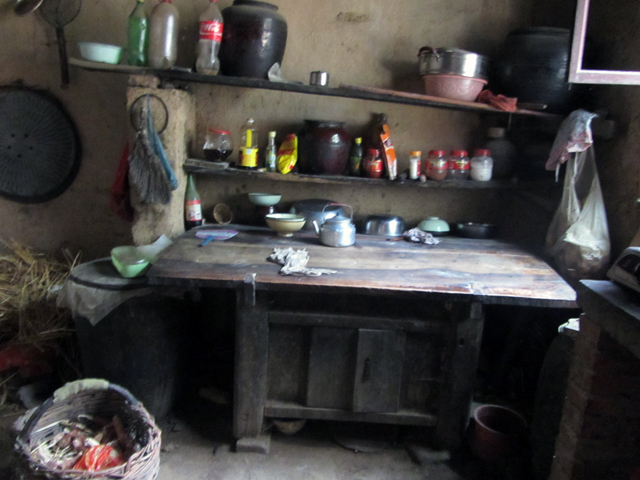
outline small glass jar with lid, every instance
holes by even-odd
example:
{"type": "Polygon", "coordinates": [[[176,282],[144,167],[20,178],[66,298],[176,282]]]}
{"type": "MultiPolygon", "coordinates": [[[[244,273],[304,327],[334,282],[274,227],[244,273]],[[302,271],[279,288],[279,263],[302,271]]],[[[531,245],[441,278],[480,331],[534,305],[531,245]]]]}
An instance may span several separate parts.
{"type": "Polygon", "coordinates": [[[427,178],[437,181],[445,180],[447,176],[448,164],[445,150],[430,150],[426,162],[426,174],[427,178]]]}
{"type": "Polygon", "coordinates": [[[475,149],[473,158],[470,161],[470,176],[472,180],[481,181],[488,181],[492,179],[493,161],[490,150],[485,149],[475,149]]]}
{"type": "Polygon", "coordinates": [[[463,150],[452,150],[449,157],[447,179],[456,180],[466,180],[469,178],[470,162],[467,151],[463,150]]]}
{"type": "Polygon", "coordinates": [[[363,165],[365,176],[368,178],[373,178],[377,179],[382,177],[383,171],[383,163],[378,149],[368,149],[365,157],[363,161],[363,165]]]}

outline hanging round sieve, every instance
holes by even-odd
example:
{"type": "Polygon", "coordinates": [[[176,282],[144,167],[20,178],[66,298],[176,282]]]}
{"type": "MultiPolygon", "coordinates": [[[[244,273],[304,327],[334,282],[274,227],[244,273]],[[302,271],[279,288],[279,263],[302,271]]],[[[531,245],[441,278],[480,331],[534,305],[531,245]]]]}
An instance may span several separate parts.
{"type": "Polygon", "coordinates": [[[58,100],[52,94],[21,87],[0,87],[0,196],[10,200],[22,203],[42,203],[57,197],[69,187],[75,178],[79,169],[81,156],[81,147],[78,133],[73,122],[58,100]]]}

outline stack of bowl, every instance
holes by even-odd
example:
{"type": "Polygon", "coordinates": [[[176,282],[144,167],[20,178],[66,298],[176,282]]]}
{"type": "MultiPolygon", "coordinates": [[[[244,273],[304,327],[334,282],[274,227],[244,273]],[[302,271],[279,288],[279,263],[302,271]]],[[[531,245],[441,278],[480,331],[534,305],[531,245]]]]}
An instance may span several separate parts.
{"type": "Polygon", "coordinates": [[[487,57],[460,49],[443,47],[439,48],[422,47],[419,52],[419,66],[420,74],[423,78],[427,95],[473,102],[487,83],[488,73],[488,62],[487,57]]]}

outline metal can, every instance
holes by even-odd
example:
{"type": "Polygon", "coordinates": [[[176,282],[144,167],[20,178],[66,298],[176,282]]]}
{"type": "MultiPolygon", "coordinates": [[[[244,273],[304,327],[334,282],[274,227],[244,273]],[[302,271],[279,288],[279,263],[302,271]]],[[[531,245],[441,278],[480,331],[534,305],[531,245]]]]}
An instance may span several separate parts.
{"type": "Polygon", "coordinates": [[[421,157],[422,151],[411,151],[409,160],[410,162],[410,166],[409,175],[411,179],[415,180],[419,179],[421,172],[421,157]]]}

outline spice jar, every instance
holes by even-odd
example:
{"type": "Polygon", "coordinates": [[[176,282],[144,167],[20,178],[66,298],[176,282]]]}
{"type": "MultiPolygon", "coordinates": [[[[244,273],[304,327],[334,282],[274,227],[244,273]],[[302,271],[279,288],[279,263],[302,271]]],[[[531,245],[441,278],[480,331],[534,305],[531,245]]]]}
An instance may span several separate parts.
{"type": "Polygon", "coordinates": [[[488,181],[492,179],[493,160],[490,156],[491,154],[489,150],[483,149],[476,149],[474,152],[474,156],[470,162],[470,176],[472,180],[481,181],[488,181]]]}
{"type": "Polygon", "coordinates": [[[230,132],[228,131],[210,128],[206,136],[205,143],[203,147],[205,158],[210,161],[217,162],[221,162],[226,160],[230,156],[233,151],[233,145],[230,132]]]}
{"type": "Polygon", "coordinates": [[[430,150],[426,162],[426,174],[427,178],[437,181],[442,181],[447,177],[448,165],[446,155],[446,151],[442,150],[430,150]]]}
{"type": "Polygon", "coordinates": [[[470,168],[468,154],[465,150],[452,150],[450,154],[448,165],[447,179],[456,180],[465,180],[469,178],[469,170],[470,168]]]}
{"type": "Polygon", "coordinates": [[[415,180],[419,179],[421,172],[421,157],[422,151],[411,151],[409,161],[410,159],[410,166],[409,175],[411,179],[415,180]]]}
{"type": "Polygon", "coordinates": [[[363,162],[363,166],[366,178],[381,178],[383,171],[383,163],[378,149],[368,149],[367,154],[363,162]]]}

